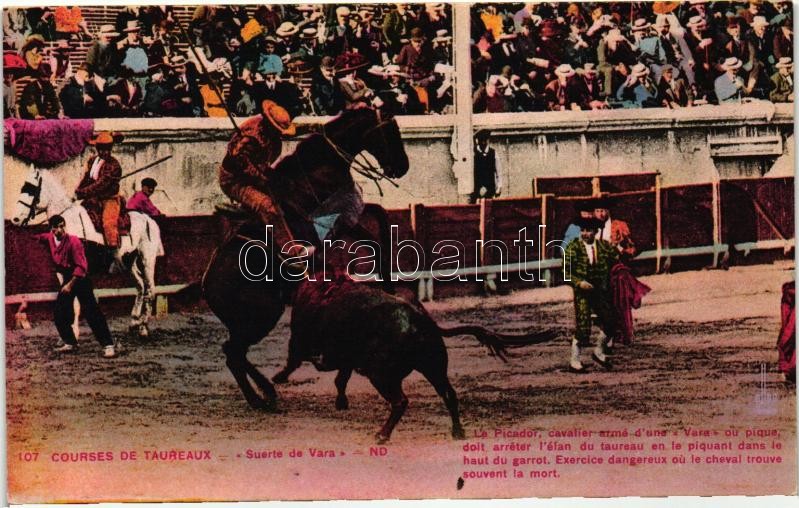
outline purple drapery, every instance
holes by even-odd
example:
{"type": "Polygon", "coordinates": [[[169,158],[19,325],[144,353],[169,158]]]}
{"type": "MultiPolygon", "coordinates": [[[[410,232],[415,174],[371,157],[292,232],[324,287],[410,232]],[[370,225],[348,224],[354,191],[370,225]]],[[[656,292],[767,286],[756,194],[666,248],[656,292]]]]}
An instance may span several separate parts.
{"type": "Polygon", "coordinates": [[[25,120],[10,118],[5,120],[4,126],[6,147],[8,152],[35,164],[44,166],[58,164],[69,160],[81,154],[92,137],[94,129],[94,121],[90,119],[84,120],[25,120]]]}

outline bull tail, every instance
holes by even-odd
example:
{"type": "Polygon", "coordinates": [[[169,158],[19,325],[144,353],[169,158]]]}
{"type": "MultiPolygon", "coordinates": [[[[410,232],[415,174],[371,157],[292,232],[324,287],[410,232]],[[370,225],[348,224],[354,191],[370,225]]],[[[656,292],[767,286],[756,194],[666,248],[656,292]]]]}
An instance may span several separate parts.
{"type": "Polygon", "coordinates": [[[519,347],[529,345],[538,344],[552,340],[557,336],[556,332],[552,330],[516,335],[496,333],[481,326],[475,325],[464,325],[445,328],[437,325],[438,329],[442,336],[447,337],[462,335],[472,335],[482,344],[486,346],[492,354],[496,356],[504,362],[507,362],[505,355],[507,348],[519,347]]]}

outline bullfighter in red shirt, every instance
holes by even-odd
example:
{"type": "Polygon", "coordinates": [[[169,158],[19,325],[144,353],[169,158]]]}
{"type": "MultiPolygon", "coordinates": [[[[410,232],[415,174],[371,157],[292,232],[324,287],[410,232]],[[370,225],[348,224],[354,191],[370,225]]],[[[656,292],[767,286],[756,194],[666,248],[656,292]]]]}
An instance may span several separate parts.
{"type": "Polygon", "coordinates": [[[155,179],[151,178],[144,178],[141,182],[141,190],[136,192],[131,198],[127,200],[126,207],[128,211],[134,211],[142,213],[154,218],[163,216],[162,212],[154,205],[150,199],[155,190],[157,183],[155,179]]]}
{"type": "Polygon", "coordinates": [[[55,325],[64,344],[55,349],[59,352],[71,352],[77,350],[78,344],[71,325],[74,320],[73,301],[77,297],[80,303],[82,311],[96,339],[103,347],[103,358],[113,358],[117,355],[107,322],[94,296],[92,284],[88,277],[88,265],[83,246],[79,238],[65,232],[65,220],[59,215],[54,215],[49,220],[51,233],[48,237],[49,248],[58,273],[61,277],[62,283],[56,301],[54,312],[55,325]]]}

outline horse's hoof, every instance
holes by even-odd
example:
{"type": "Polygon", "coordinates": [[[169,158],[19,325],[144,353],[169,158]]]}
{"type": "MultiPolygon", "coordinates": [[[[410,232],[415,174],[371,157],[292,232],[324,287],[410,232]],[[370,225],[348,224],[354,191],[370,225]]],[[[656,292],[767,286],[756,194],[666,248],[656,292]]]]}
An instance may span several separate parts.
{"type": "Polygon", "coordinates": [[[345,395],[344,397],[337,397],[335,403],[335,408],[338,410],[345,410],[349,409],[349,406],[348,399],[345,395]]]}
{"type": "Polygon", "coordinates": [[[465,432],[464,432],[463,428],[458,427],[460,428],[454,428],[452,431],[452,435],[453,439],[458,440],[462,440],[466,438],[465,432]]]}
{"type": "Polygon", "coordinates": [[[375,435],[376,443],[379,445],[386,444],[389,440],[390,436],[385,435],[381,432],[379,432],[375,435]]]}
{"type": "Polygon", "coordinates": [[[140,325],[138,328],[138,334],[140,338],[145,338],[149,337],[149,330],[147,326],[145,325],[140,325]]]}
{"type": "Polygon", "coordinates": [[[281,413],[277,406],[277,402],[275,399],[267,400],[259,398],[255,400],[249,401],[251,407],[257,410],[268,413],[281,413]]]}

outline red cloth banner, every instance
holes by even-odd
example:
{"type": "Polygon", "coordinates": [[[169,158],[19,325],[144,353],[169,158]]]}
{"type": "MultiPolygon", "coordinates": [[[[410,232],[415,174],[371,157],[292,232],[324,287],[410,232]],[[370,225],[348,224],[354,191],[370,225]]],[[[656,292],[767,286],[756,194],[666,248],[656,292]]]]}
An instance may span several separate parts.
{"type": "Polygon", "coordinates": [[[94,120],[25,120],[9,118],[4,122],[6,147],[10,153],[38,166],[49,166],[67,161],[81,154],[92,137],[94,129],[94,120]]]}

